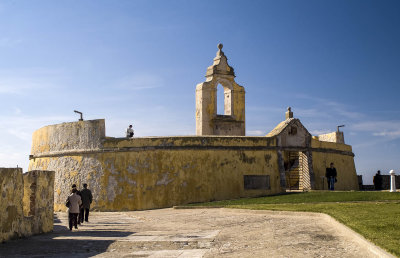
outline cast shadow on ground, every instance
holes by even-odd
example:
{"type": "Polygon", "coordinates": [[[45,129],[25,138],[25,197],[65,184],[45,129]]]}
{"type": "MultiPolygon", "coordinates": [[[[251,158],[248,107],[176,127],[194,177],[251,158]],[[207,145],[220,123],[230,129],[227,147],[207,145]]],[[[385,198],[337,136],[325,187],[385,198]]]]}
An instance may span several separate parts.
{"type": "Polygon", "coordinates": [[[116,240],[106,238],[123,238],[135,233],[135,232],[112,230],[91,230],[79,231],[79,229],[74,231],[69,231],[66,225],[62,225],[63,222],[55,214],[54,221],[54,231],[52,232],[26,238],[8,241],[0,245],[0,258],[7,257],[88,257],[100,254],[106,252],[109,246],[116,240]]]}

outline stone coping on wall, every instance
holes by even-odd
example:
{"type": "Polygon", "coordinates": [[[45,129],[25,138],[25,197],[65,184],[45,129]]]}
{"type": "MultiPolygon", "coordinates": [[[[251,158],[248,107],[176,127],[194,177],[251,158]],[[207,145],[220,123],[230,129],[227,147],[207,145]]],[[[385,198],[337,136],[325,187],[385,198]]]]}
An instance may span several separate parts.
{"type": "MultiPolygon", "coordinates": [[[[75,122],[71,122],[46,126],[34,132],[30,158],[53,155],[64,155],[67,153],[93,153],[115,151],[137,151],[153,149],[180,149],[191,148],[206,149],[210,148],[217,149],[234,149],[236,148],[253,150],[260,149],[280,149],[277,145],[277,140],[275,136],[229,136],[209,135],[195,136],[197,135],[179,136],[158,136],[144,137],[124,138],[105,137],[105,119],[98,119],[75,122]]],[[[312,151],[340,153],[353,156],[351,145],[320,141],[312,138],[311,143],[312,151]]],[[[300,147],[293,146],[292,150],[301,149],[300,147]]],[[[283,150],[290,150],[290,148],[286,148],[283,150]]]]}
{"type": "Polygon", "coordinates": [[[172,136],[146,137],[124,138],[118,138],[106,137],[103,142],[103,148],[112,147],[131,147],[154,146],[242,146],[246,146],[250,147],[257,146],[276,146],[276,142],[275,138],[255,136],[213,136],[172,136]]]}
{"type": "Polygon", "coordinates": [[[319,145],[315,148],[294,147],[284,147],[276,146],[276,141],[274,137],[240,136],[169,136],[167,137],[138,137],[129,139],[127,138],[120,138],[106,137],[103,141],[103,147],[95,149],[80,149],[59,151],[45,152],[34,155],[30,155],[30,159],[46,157],[71,156],[93,154],[111,152],[132,152],[158,150],[188,150],[192,149],[203,150],[235,150],[242,151],[261,150],[302,151],[307,151],[331,153],[354,156],[354,153],[350,151],[342,150],[338,148],[332,148],[338,145],[344,144],[331,144],[329,149],[319,145]]]}
{"type": "Polygon", "coordinates": [[[349,145],[342,143],[336,143],[332,142],[322,141],[316,139],[312,139],[311,142],[311,146],[312,148],[331,149],[335,149],[343,151],[352,152],[352,148],[351,145],[349,145]]]}

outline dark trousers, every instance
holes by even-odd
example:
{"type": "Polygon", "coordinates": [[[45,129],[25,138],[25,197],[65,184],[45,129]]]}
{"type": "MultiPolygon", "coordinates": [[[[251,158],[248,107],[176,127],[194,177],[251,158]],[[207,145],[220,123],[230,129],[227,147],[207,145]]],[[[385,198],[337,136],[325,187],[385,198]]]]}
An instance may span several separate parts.
{"type": "Polygon", "coordinates": [[[69,228],[71,231],[74,225],[76,229],[77,227],[77,218],[79,213],[69,213],[69,228]]]}
{"type": "Polygon", "coordinates": [[[334,190],[335,178],[334,177],[330,177],[329,179],[330,183],[329,181],[329,186],[330,188],[328,189],[333,191],[334,190]]]}
{"type": "Polygon", "coordinates": [[[335,177],[327,177],[328,190],[334,190],[334,186],[336,179],[335,181],[335,177]]]}
{"type": "Polygon", "coordinates": [[[78,214],[78,217],[77,219],[79,226],[83,220],[82,217],[83,216],[82,212],[82,208],[81,207],[79,211],[81,212],[78,214]]]}
{"type": "Polygon", "coordinates": [[[85,219],[86,222],[88,222],[89,212],[89,208],[81,208],[80,210],[80,214],[79,218],[81,223],[83,223],[84,219],[85,219]]]}

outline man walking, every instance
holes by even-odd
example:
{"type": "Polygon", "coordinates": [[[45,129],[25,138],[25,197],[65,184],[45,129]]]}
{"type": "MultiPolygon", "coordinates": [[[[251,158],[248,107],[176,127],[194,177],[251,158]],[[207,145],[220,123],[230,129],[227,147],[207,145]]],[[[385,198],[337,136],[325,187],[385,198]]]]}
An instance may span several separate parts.
{"type": "MultiPolygon", "coordinates": [[[[81,211],[80,213],[81,209],[81,205],[80,203],[78,217],[77,222],[79,226],[81,223],[81,211]]],[[[76,190],[76,194],[80,196],[81,196],[81,194],[79,190],[77,188],[76,184],[74,184],[71,186],[73,187],[71,188],[76,190]]]]}
{"type": "Polygon", "coordinates": [[[67,201],[65,201],[69,203],[68,212],[69,216],[69,228],[71,232],[73,227],[74,226],[76,230],[77,228],[77,219],[80,209],[79,209],[81,202],[82,204],[81,197],[77,194],[77,190],[78,189],[74,188],[72,190],[71,196],[70,194],[67,198],[67,201]]]}
{"type": "Polygon", "coordinates": [[[337,172],[334,166],[334,163],[330,163],[330,167],[328,168],[326,168],[326,176],[328,185],[328,189],[330,190],[334,190],[334,185],[337,181],[336,176],[337,178],[337,172]]]}
{"type": "Polygon", "coordinates": [[[80,222],[83,223],[83,219],[85,219],[85,222],[89,222],[88,221],[90,206],[91,202],[92,204],[92,199],[93,197],[91,192],[88,188],[87,190],[87,184],[85,183],[84,182],[83,187],[85,188],[80,191],[82,200],[82,206],[80,212],[80,222]]]}

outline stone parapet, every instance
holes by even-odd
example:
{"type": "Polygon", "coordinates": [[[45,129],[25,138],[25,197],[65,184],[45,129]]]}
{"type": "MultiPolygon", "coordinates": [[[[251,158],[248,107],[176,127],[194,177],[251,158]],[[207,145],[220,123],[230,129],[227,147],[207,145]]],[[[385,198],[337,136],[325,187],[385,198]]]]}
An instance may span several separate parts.
{"type": "Polygon", "coordinates": [[[21,226],[23,219],[22,201],[23,195],[23,191],[21,190],[23,185],[22,170],[21,168],[0,168],[0,188],[1,186],[0,195],[0,242],[13,238],[20,236],[21,226]]]}
{"type": "Polygon", "coordinates": [[[48,232],[53,230],[53,217],[54,195],[54,183],[55,173],[52,171],[44,171],[36,170],[23,174],[24,190],[24,216],[33,216],[32,230],[35,234],[40,233],[48,232]]]}
{"type": "Polygon", "coordinates": [[[70,150],[89,149],[96,149],[101,147],[102,139],[105,139],[105,123],[104,119],[100,119],[96,120],[89,120],[65,123],[54,125],[49,125],[37,130],[33,133],[31,153],[33,155],[40,153],[70,150]]]}
{"type": "Polygon", "coordinates": [[[10,239],[21,237],[25,237],[36,234],[53,231],[54,189],[54,177],[55,173],[52,171],[33,171],[23,174],[21,168],[0,168],[0,210],[2,211],[0,214],[0,242],[6,241],[10,239]]]}
{"type": "Polygon", "coordinates": [[[330,142],[343,144],[345,143],[344,139],[344,135],[343,132],[339,131],[335,132],[334,132],[326,134],[318,135],[318,140],[326,142],[330,142]]]}

